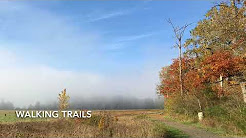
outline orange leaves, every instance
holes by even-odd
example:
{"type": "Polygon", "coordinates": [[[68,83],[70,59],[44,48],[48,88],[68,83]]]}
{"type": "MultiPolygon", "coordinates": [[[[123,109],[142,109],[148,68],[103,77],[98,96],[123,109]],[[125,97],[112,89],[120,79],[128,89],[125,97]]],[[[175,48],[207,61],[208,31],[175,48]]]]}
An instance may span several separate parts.
{"type": "MultiPolygon", "coordinates": [[[[174,59],[172,64],[169,67],[163,68],[160,74],[161,83],[158,87],[157,89],[158,89],[160,94],[172,96],[178,94],[179,94],[180,89],[179,72],[179,63],[178,59],[174,59]]],[[[199,89],[202,88],[202,82],[200,78],[201,78],[199,74],[198,69],[195,68],[195,60],[191,58],[184,57],[182,60],[183,79],[185,91],[190,93],[194,92],[199,89]]]]}
{"type": "MultiPolygon", "coordinates": [[[[218,51],[220,52],[215,52],[214,54],[204,57],[202,61],[196,65],[195,59],[194,58],[190,58],[184,57],[182,60],[183,78],[184,88],[186,93],[187,91],[190,95],[191,94],[199,93],[200,90],[204,88],[207,83],[212,83],[217,82],[221,74],[224,78],[227,77],[239,75],[244,69],[246,65],[246,60],[239,56],[234,56],[231,52],[225,51],[218,51]]],[[[169,94],[170,96],[179,94],[180,87],[179,76],[179,68],[178,59],[174,59],[172,64],[168,67],[163,68],[160,74],[161,83],[158,87],[159,93],[165,95],[169,94]]]]}
{"type": "Polygon", "coordinates": [[[231,76],[236,75],[240,72],[242,64],[244,64],[245,66],[244,60],[238,56],[234,56],[231,52],[225,51],[219,51],[221,52],[217,52],[212,55],[205,57],[202,63],[201,62],[201,67],[203,74],[204,79],[209,81],[213,81],[217,80],[220,75],[224,76],[222,77],[227,77],[231,76]]]}

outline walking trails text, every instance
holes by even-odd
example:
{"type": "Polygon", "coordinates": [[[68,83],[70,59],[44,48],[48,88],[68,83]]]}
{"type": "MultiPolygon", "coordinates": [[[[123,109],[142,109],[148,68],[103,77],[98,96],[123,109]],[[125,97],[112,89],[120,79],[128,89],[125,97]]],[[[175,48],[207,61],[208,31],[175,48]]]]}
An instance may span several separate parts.
{"type": "Polygon", "coordinates": [[[19,118],[58,118],[60,116],[64,118],[91,118],[91,113],[93,113],[89,110],[85,111],[16,111],[15,114],[16,112],[16,117],[19,118]]]}

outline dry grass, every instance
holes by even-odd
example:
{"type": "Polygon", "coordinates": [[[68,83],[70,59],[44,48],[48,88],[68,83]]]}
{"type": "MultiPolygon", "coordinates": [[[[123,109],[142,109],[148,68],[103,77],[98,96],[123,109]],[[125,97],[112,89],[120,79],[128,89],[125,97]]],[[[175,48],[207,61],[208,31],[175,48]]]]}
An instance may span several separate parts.
{"type": "Polygon", "coordinates": [[[99,111],[93,112],[92,118],[88,119],[61,119],[45,121],[35,121],[21,122],[17,121],[13,123],[0,123],[0,137],[161,137],[165,136],[165,129],[158,129],[158,132],[156,132],[156,125],[153,121],[149,120],[145,113],[152,114],[157,113],[157,110],[149,110],[151,111],[143,110],[131,110],[126,111],[122,110],[123,111],[99,111]]]}

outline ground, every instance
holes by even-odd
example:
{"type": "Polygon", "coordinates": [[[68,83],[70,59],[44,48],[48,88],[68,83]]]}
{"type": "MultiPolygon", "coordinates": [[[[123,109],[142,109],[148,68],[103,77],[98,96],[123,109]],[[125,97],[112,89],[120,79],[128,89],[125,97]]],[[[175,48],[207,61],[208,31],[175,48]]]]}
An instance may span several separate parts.
{"type": "Polygon", "coordinates": [[[15,117],[15,111],[5,111],[1,110],[0,113],[0,137],[155,137],[178,138],[214,138],[223,137],[204,129],[198,128],[194,126],[182,123],[169,119],[164,115],[162,110],[127,110],[93,111],[91,119],[36,119],[20,119],[15,117]]]}

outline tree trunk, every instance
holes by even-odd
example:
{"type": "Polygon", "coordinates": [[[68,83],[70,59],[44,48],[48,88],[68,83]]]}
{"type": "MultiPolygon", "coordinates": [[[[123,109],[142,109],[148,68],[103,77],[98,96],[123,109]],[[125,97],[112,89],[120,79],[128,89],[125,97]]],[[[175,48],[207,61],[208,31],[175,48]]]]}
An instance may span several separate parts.
{"type": "Polygon", "coordinates": [[[246,104],[246,82],[241,82],[240,85],[242,90],[243,98],[243,99],[246,104]]]}
{"type": "Polygon", "coordinates": [[[220,89],[221,89],[218,94],[218,96],[220,99],[223,95],[224,97],[223,84],[223,77],[220,73],[219,83],[220,89]]]}
{"type": "Polygon", "coordinates": [[[179,40],[179,74],[180,78],[179,76],[180,80],[180,92],[182,97],[183,93],[183,85],[182,72],[182,56],[181,58],[182,54],[182,49],[180,48],[182,48],[181,44],[181,40],[179,40]]]}
{"type": "Polygon", "coordinates": [[[220,81],[219,79],[220,83],[220,86],[223,91],[223,77],[220,73],[220,81]]]}
{"type": "Polygon", "coordinates": [[[182,38],[186,28],[190,25],[188,24],[187,24],[182,27],[175,27],[172,23],[170,19],[168,21],[172,26],[175,36],[177,40],[176,41],[176,45],[178,46],[179,50],[179,73],[180,89],[180,93],[182,97],[183,95],[183,80],[182,76],[183,78],[182,73],[182,38]]]}

